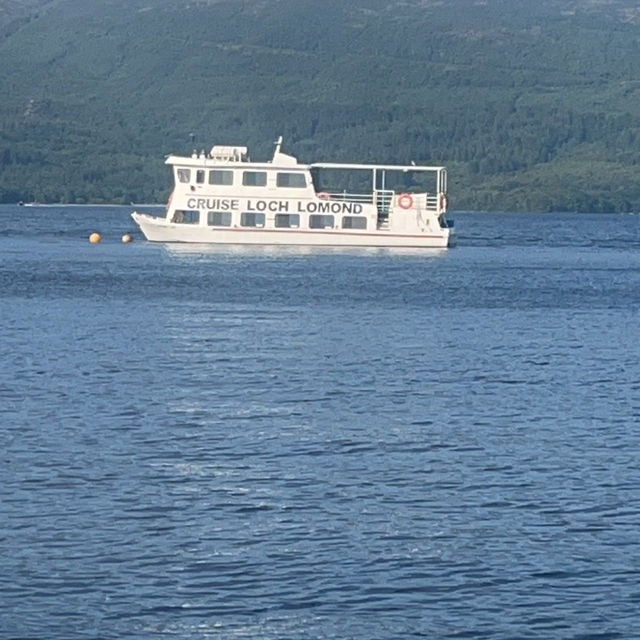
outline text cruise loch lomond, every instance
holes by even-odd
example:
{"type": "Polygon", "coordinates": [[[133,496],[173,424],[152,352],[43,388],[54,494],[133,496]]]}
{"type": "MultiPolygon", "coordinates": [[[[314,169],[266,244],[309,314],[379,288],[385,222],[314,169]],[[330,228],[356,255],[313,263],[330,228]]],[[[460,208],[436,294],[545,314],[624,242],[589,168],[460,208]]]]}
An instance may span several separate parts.
{"type": "Polygon", "coordinates": [[[281,137],[270,162],[253,162],[248,159],[246,147],[214,146],[209,153],[195,153],[190,157],[170,155],[165,162],[173,167],[175,186],[163,217],[135,211],[132,216],[149,241],[229,244],[444,248],[451,244],[453,227],[446,219],[447,197],[447,177],[445,168],[436,166],[323,163],[300,164],[295,157],[281,152],[281,137]]]}

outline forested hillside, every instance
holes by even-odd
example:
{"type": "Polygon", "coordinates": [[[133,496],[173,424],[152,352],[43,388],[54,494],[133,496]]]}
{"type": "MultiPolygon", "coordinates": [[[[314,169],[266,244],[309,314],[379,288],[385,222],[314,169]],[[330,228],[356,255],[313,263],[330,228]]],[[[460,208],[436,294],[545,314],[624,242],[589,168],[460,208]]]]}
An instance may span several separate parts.
{"type": "Polygon", "coordinates": [[[276,136],[284,135],[284,149],[304,161],[409,162],[446,164],[450,170],[450,192],[453,208],[535,210],[640,211],[640,8],[629,0],[303,0],[60,0],[0,3],[0,201],[81,202],[164,201],[172,184],[163,160],[166,153],[191,150],[191,133],[199,150],[215,143],[248,145],[253,158],[269,158],[276,136]]]}

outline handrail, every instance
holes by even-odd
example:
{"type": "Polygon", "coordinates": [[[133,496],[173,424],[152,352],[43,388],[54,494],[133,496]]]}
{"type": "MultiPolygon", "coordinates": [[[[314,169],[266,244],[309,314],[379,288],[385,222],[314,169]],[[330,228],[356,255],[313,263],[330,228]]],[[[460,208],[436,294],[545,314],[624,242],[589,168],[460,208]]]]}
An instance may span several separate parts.
{"type": "Polygon", "coordinates": [[[340,192],[329,192],[323,191],[315,195],[322,199],[326,199],[336,201],[345,201],[365,203],[373,203],[374,197],[373,193],[366,194],[348,193],[346,191],[340,192]]]}
{"type": "MultiPolygon", "coordinates": [[[[371,193],[350,193],[346,191],[338,192],[331,192],[323,191],[316,193],[316,197],[325,200],[375,204],[378,208],[380,212],[388,212],[394,203],[394,199],[398,194],[395,190],[385,189],[377,189],[371,193]]],[[[440,201],[437,193],[411,193],[413,204],[419,209],[434,211],[439,211],[440,201]]]]}

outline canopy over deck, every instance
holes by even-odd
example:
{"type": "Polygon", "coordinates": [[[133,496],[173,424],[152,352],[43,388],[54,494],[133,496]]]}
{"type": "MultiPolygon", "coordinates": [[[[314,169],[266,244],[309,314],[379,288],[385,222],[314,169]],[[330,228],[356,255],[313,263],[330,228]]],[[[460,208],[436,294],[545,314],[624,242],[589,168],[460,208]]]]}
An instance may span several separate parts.
{"type": "Polygon", "coordinates": [[[389,165],[367,164],[335,163],[313,163],[307,166],[311,168],[332,169],[365,170],[378,171],[401,171],[405,172],[412,171],[440,171],[446,168],[442,166],[412,165],[389,165]]]}

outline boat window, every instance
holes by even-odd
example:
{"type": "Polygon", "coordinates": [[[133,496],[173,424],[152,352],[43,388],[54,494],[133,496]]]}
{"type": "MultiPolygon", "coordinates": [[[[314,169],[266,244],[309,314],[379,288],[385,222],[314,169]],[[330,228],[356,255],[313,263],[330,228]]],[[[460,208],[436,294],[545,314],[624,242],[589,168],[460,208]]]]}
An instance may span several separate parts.
{"type": "Polygon", "coordinates": [[[275,228],[298,228],[299,226],[300,217],[299,214],[275,214],[275,228]]]}
{"type": "Polygon", "coordinates": [[[178,168],[177,171],[178,178],[181,183],[189,183],[190,179],[190,169],[178,168]]]}
{"type": "Polygon", "coordinates": [[[227,211],[208,211],[207,217],[208,225],[211,226],[220,226],[229,227],[231,224],[231,212],[227,211]]]}
{"type": "Polygon", "coordinates": [[[203,170],[197,170],[196,175],[196,182],[199,184],[203,184],[205,180],[205,171],[203,170]]]}
{"type": "Polygon", "coordinates": [[[344,216],[342,219],[342,229],[367,229],[367,218],[363,216],[344,216]]]}
{"type": "Polygon", "coordinates": [[[187,224],[198,224],[200,217],[200,212],[197,210],[176,210],[173,215],[172,222],[176,223],[187,224]]]}
{"type": "Polygon", "coordinates": [[[265,213],[247,212],[241,212],[241,226],[246,227],[264,227],[265,219],[265,213]]]}
{"type": "Polygon", "coordinates": [[[243,171],[243,185],[248,186],[265,186],[267,181],[267,173],[263,171],[243,171]]]}
{"type": "Polygon", "coordinates": [[[209,184],[216,185],[233,185],[233,171],[229,170],[211,170],[209,173],[209,184]]]}
{"type": "Polygon", "coordinates": [[[316,229],[333,228],[334,224],[334,215],[309,215],[309,228],[316,229]]]}
{"type": "Polygon", "coordinates": [[[303,173],[283,173],[279,172],[277,175],[277,186],[280,187],[300,188],[304,188],[307,186],[305,176],[303,173]]]}

